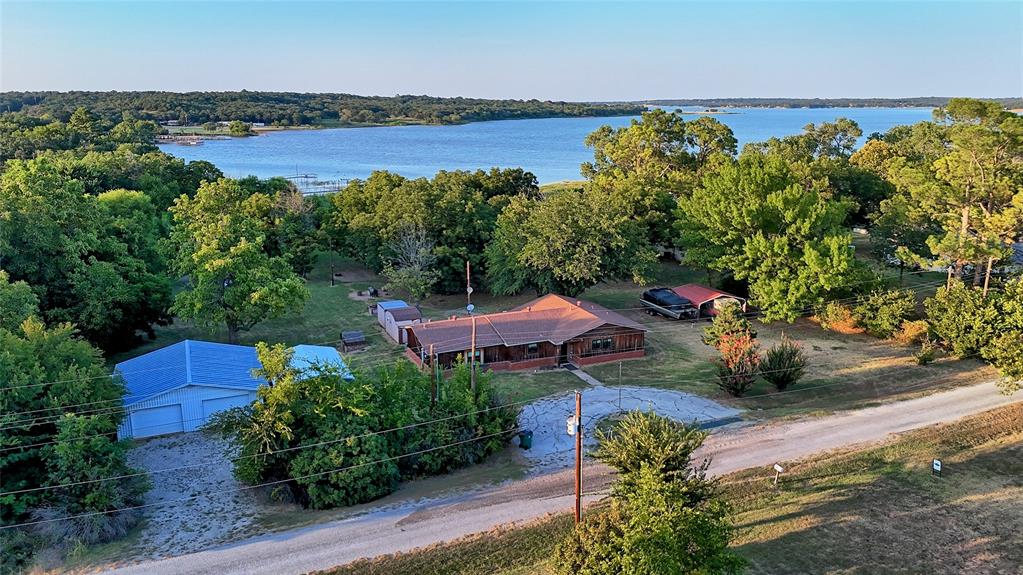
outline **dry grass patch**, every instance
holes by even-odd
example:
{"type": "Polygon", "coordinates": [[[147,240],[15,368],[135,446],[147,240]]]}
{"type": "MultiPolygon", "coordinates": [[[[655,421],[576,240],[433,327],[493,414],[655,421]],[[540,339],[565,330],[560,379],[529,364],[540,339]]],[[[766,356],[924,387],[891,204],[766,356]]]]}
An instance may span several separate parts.
{"type": "MultiPolygon", "coordinates": [[[[785,464],[789,470],[776,488],[771,483],[770,469],[749,470],[722,477],[722,493],[735,509],[736,550],[750,561],[749,574],[862,574],[913,573],[944,574],[977,573],[1018,574],[1023,557],[1019,536],[1023,529],[1023,425],[1023,406],[1017,403],[954,423],[918,430],[886,444],[863,450],[834,453],[785,464]],[[944,478],[930,476],[931,458],[942,458],[947,469],[944,478]]],[[[492,575],[551,574],[550,553],[572,528],[570,515],[558,515],[516,529],[500,529],[429,548],[359,562],[327,571],[331,575],[364,574],[377,575],[492,575]]]]}

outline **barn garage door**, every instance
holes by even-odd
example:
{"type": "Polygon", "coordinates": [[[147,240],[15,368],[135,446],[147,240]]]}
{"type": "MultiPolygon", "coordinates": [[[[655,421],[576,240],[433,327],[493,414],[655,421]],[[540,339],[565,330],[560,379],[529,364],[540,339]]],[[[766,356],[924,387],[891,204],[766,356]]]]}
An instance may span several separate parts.
{"type": "Polygon", "coordinates": [[[203,400],[202,405],[204,419],[208,420],[211,415],[220,411],[236,407],[248,406],[253,401],[248,393],[241,394],[225,397],[203,400]]]}
{"type": "Polygon", "coordinates": [[[182,409],[180,404],[170,405],[138,410],[130,413],[133,437],[140,438],[184,431],[182,409]]]}

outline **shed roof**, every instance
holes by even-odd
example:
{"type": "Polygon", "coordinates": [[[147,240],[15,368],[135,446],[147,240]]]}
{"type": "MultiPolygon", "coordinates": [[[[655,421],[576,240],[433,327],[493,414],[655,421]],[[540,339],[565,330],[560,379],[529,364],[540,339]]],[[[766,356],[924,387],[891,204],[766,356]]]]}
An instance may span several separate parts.
{"type": "Polygon", "coordinates": [[[415,307],[408,306],[406,307],[386,310],[386,313],[391,315],[396,322],[405,321],[410,321],[422,318],[421,312],[415,307]]]}
{"type": "Polygon", "coordinates": [[[304,372],[318,368],[337,369],[340,374],[347,378],[352,378],[351,373],[338,351],[333,347],[309,345],[294,345],[290,366],[304,372]]]}
{"type": "Polygon", "coordinates": [[[408,307],[407,303],[401,300],[386,300],[384,301],[377,302],[377,307],[386,310],[408,307]]]}
{"type": "Polygon", "coordinates": [[[725,292],[697,284],[685,284],[671,289],[678,295],[689,299],[694,305],[699,306],[710,301],[723,297],[732,298],[745,302],[745,299],[725,292]]]}
{"type": "MultiPolygon", "coordinates": [[[[487,347],[501,345],[512,346],[547,341],[557,345],[604,325],[609,325],[642,331],[647,331],[641,324],[596,304],[554,294],[550,294],[508,311],[475,316],[476,328],[476,347],[487,347]]],[[[423,346],[433,345],[435,353],[467,350],[471,345],[472,317],[462,317],[454,319],[415,324],[409,327],[423,346]]]]}
{"type": "Polygon", "coordinates": [[[125,405],[130,405],[159,394],[189,385],[198,385],[255,390],[266,380],[252,376],[252,371],[261,367],[254,347],[190,340],[186,340],[116,364],[115,371],[121,375],[126,385],[125,405]]]}

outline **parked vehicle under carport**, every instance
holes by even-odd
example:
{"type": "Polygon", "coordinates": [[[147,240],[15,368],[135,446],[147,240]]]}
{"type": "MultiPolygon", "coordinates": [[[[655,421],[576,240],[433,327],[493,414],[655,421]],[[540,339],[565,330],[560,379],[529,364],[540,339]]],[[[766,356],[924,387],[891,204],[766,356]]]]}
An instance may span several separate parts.
{"type": "Polygon", "coordinates": [[[696,320],[699,316],[699,309],[689,300],[678,295],[671,288],[651,288],[642,294],[640,301],[648,315],[659,315],[678,320],[696,320]]]}

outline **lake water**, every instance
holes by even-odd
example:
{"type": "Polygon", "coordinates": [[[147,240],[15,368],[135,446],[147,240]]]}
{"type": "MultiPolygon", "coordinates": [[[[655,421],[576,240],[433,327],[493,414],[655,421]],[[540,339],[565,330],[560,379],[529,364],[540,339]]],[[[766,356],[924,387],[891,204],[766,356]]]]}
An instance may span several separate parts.
{"type": "MultiPolygon", "coordinates": [[[[541,183],[580,179],[579,165],[592,158],[592,153],[583,143],[585,136],[602,125],[626,126],[632,117],[608,118],[559,118],[497,121],[448,126],[409,126],[279,131],[256,137],[206,141],[200,146],[162,145],[162,150],[187,160],[201,159],[212,162],[230,177],[254,175],[262,178],[314,173],[319,180],[336,180],[367,177],[373,170],[389,170],[410,177],[431,176],[440,170],[520,167],[534,173],[541,183]]],[[[931,118],[930,108],[848,108],[792,109],[750,108],[713,116],[733,129],[740,148],[746,143],[800,133],[805,124],[833,121],[841,116],[857,121],[865,135],[886,130],[896,125],[914,123],[931,118]]]]}

